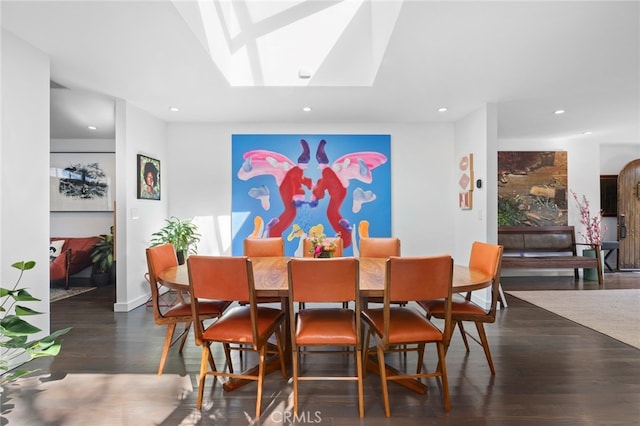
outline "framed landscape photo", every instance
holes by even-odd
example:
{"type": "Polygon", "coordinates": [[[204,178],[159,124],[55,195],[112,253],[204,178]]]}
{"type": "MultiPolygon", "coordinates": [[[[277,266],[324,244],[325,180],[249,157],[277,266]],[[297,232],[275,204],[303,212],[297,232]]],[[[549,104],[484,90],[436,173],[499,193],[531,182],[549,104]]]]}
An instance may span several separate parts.
{"type": "Polygon", "coordinates": [[[160,200],[161,198],[161,174],[160,161],[146,156],[142,154],[137,154],[137,199],[160,200]]]}
{"type": "Polygon", "coordinates": [[[50,154],[50,211],[54,212],[73,211],[85,212],[94,211],[113,211],[115,176],[115,154],[104,152],[56,152],[50,154]]]}

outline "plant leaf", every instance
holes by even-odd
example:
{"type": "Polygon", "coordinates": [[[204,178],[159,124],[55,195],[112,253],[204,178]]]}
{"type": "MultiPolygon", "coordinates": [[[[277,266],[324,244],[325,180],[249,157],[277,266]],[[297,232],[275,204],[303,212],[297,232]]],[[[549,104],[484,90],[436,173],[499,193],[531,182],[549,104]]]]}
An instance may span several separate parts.
{"type": "Polygon", "coordinates": [[[27,290],[23,289],[18,289],[17,292],[14,292],[13,297],[16,301],[39,301],[42,299],[39,299],[31,295],[27,290]]]}
{"type": "Polygon", "coordinates": [[[15,310],[15,314],[18,316],[23,316],[38,315],[43,313],[39,312],[27,307],[16,305],[15,310]]]}
{"type": "Polygon", "coordinates": [[[42,330],[34,326],[23,320],[17,316],[13,315],[10,315],[0,320],[0,326],[4,329],[1,334],[11,337],[29,335],[37,333],[42,330]]]}
{"type": "Polygon", "coordinates": [[[35,267],[36,263],[35,261],[22,261],[12,264],[11,266],[18,269],[23,271],[32,269],[35,267]]]}

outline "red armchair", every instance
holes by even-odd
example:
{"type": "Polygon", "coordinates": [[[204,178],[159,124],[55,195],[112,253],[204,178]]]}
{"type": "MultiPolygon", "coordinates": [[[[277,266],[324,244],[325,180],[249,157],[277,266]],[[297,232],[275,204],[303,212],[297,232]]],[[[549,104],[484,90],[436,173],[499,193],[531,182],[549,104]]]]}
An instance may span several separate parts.
{"type": "Polygon", "coordinates": [[[51,237],[50,242],[61,240],[65,240],[58,257],[51,257],[50,266],[50,280],[52,281],[65,279],[65,289],[69,289],[69,277],[83,270],[92,265],[91,258],[92,247],[101,239],[95,235],[90,237],[51,237]]]}

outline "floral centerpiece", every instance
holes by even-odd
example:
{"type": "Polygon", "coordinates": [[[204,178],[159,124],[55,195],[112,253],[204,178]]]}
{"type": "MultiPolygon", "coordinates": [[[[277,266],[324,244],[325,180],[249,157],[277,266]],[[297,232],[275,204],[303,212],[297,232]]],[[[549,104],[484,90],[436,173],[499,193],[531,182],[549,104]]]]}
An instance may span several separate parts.
{"type": "MultiPolygon", "coordinates": [[[[309,249],[309,253],[316,257],[332,257],[336,249],[336,245],[334,241],[327,239],[327,237],[323,231],[323,225],[319,224],[311,228],[309,232],[309,240],[311,244],[311,248],[309,249]]],[[[339,237],[340,233],[336,236],[339,237]]]]}
{"type": "Polygon", "coordinates": [[[602,215],[601,211],[597,216],[591,216],[590,208],[590,204],[585,195],[582,195],[581,200],[573,190],[571,192],[579,208],[580,212],[580,223],[584,226],[585,232],[578,232],[584,239],[586,244],[590,246],[594,250],[600,247],[603,239],[603,235],[606,231],[606,225],[602,224],[602,215]]]}

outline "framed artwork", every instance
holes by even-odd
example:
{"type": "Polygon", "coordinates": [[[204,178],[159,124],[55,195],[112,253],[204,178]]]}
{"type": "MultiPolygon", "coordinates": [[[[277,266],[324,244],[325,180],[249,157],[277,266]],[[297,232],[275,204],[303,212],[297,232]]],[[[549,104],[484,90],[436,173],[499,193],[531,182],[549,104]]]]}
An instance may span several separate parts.
{"type": "Polygon", "coordinates": [[[458,164],[458,172],[460,177],[458,182],[459,186],[458,190],[459,194],[459,207],[463,210],[472,210],[473,194],[473,184],[474,180],[473,163],[473,155],[471,152],[470,154],[462,156],[458,164]]]}
{"type": "Polygon", "coordinates": [[[103,152],[56,152],[50,154],[50,211],[54,212],[69,211],[87,212],[92,211],[113,211],[115,176],[115,154],[103,152]]]}
{"type": "Polygon", "coordinates": [[[137,199],[160,200],[161,198],[161,174],[160,161],[138,153],[137,158],[137,199]]]}
{"type": "Polygon", "coordinates": [[[497,177],[498,185],[498,226],[566,226],[568,214],[567,197],[568,190],[567,167],[567,151],[499,151],[498,156],[498,173],[497,177]]]}
{"type": "Polygon", "coordinates": [[[391,162],[390,135],[378,134],[365,135],[333,134],[233,134],[232,142],[232,255],[242,255],[244,238],[281,237],[285,240],[285,252],[287,256],[303,256],[303,240],[310,235],[342,236],[344,255],[357,255],[359,237],[364,236],[391,236],[391,162]]]}

